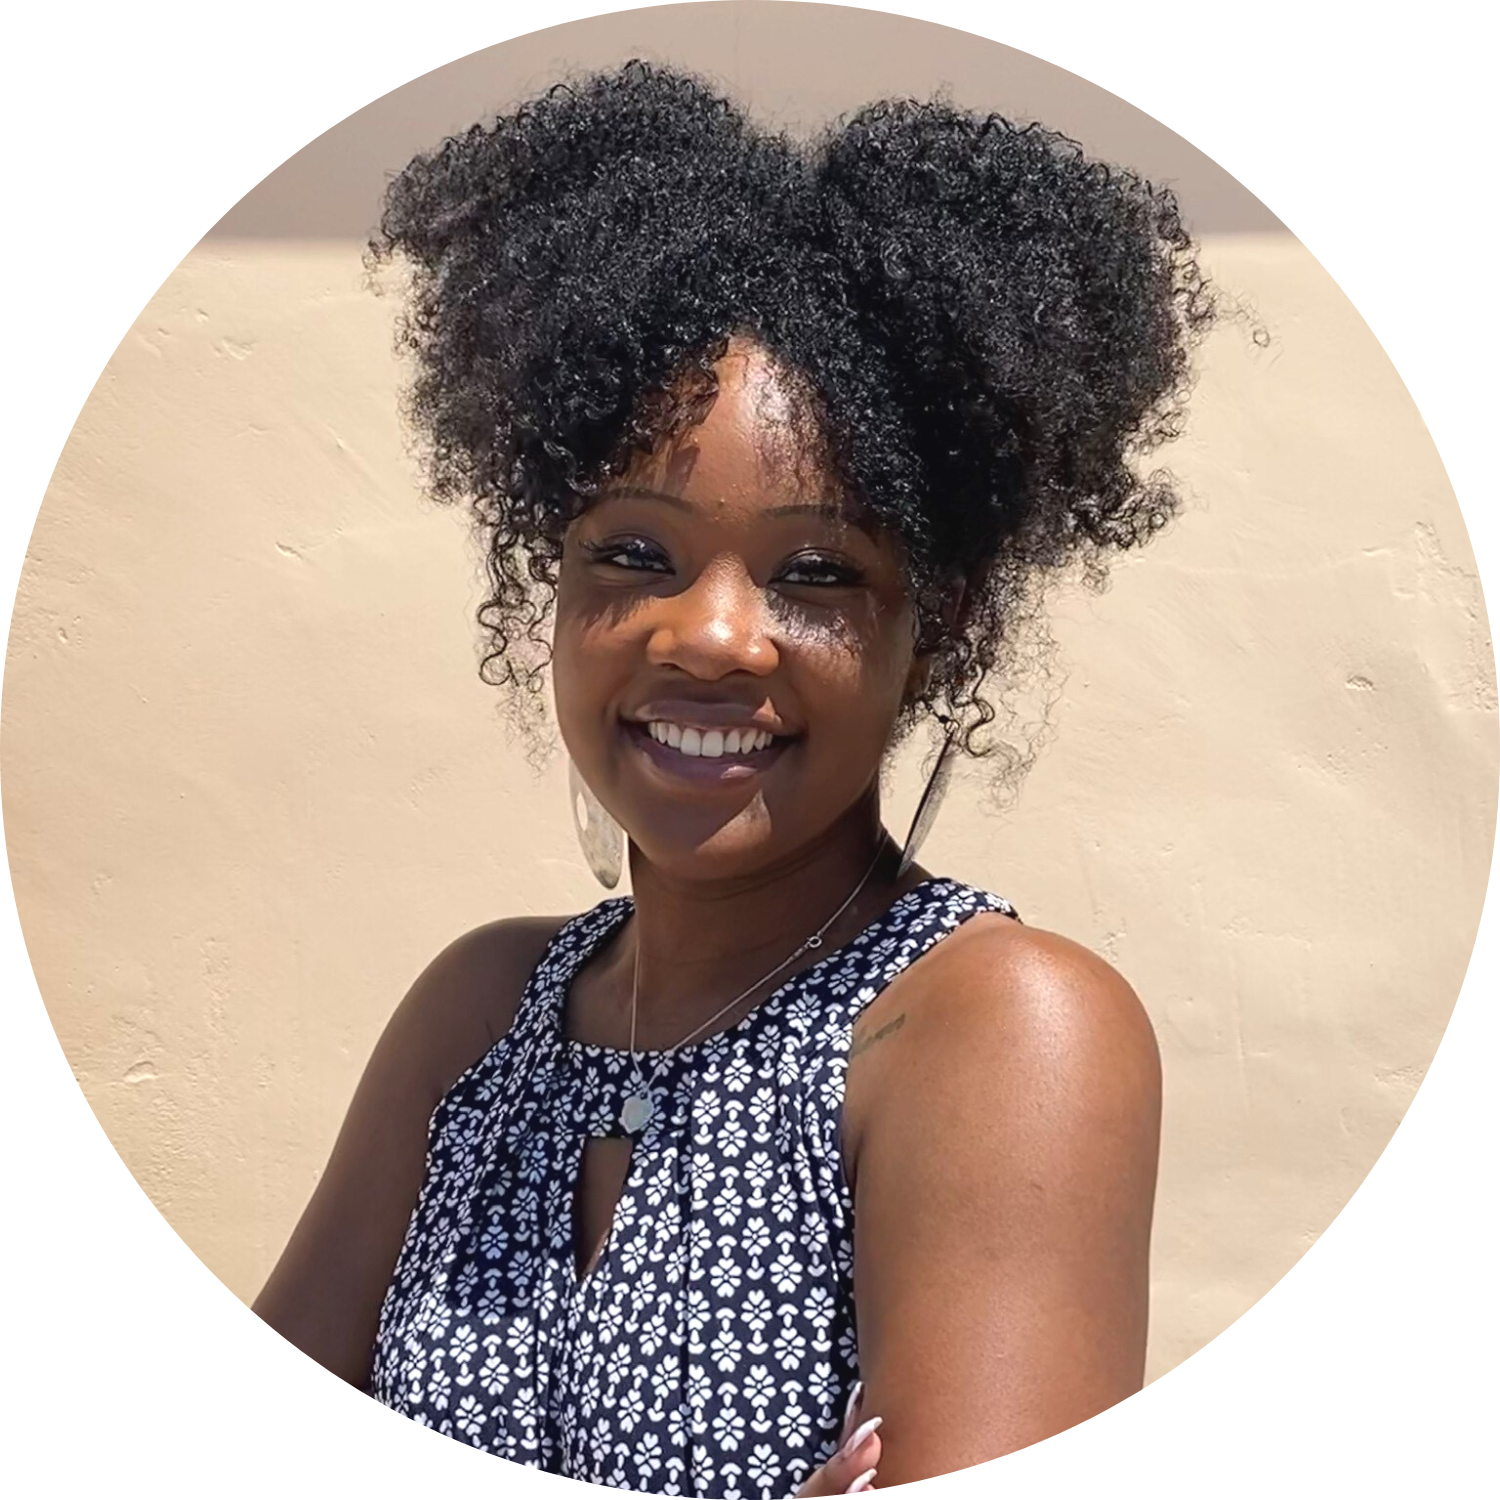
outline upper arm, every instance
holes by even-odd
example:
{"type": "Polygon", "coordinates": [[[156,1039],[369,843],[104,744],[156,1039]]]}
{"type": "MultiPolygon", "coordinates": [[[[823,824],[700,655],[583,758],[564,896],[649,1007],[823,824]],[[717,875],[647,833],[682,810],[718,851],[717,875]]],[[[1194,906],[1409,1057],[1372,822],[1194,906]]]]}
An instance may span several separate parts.
{"type": "Polygon", "coordinates": [[[454,941],[423,971],[392,1016],[363,1073],[326,1166],[288,1244],[254,1305],[254,1311],[312,1358],[358,1387],[366,1384],[381,1305],[424,1177],[430,1116],[447,1089],[507,1028],[526,979],[558,923],[547,919],[493,922],[454,941]]]}
{"type": "Polygon", "coordinates": [[[1102,960],[1064,939],[1006,922],[973,920],[889,987],[865,1035],[886,1026],[887,1038],[851,1063],[849,1100],[859,1104],[855,1164],[855,1293],[866,1412],[884,1417],[882,1485],[947,1472],[998,1456],[1065,1429],[1140,1389],[1144,1369],[1151,1223],[1160,1115],[1160,1066],[1149,1022],[1129,986],[1102,960]],[[896,1007],[907,1020],[891,1030],[896,1007]]]}

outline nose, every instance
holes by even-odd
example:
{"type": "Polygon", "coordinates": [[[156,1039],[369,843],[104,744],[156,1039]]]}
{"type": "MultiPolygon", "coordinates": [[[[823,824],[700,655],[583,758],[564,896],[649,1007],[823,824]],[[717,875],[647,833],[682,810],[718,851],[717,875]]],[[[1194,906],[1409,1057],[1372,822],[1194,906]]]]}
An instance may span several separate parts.
{"type": "Polygon", "coordinates": [[[700,679],[714,680],[737,671],[765,677],[777,669],[780,655],[771,630],[772,622],[762,590],[741,564],[724,558],[705,568],[686,588],[656,598],[649,625],[647,656],[653,666],[675,666],[700,679]]]}

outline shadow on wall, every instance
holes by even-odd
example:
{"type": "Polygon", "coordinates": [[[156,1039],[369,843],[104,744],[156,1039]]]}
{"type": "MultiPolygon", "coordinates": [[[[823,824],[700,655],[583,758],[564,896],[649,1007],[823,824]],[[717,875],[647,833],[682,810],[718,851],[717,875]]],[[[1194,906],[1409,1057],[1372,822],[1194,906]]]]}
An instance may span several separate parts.
{"type": "Polygon", "coordinates": [[[1284,232],[1284,226],[1261,202],[1193,145],[1125,101],[1030,54],[976,39],[927,22],[881,12],[833,6],[726,0],[716,3],[645,8],[549,28],[457,60],[371,103],[318,137],[244,197],[209,233],[214,238],[365,239],[374,226],[384,182],[416,153],[574,72],[616,65],[633,56],[685,65],[710,77],[759,116],[799,135],[881,96],[948,93],[958,105],[994,110],[1018,120],[1036,119],[1077,139],[1092,155],[1124,164],[1174,191],[1195,234],[1284,232]]]}

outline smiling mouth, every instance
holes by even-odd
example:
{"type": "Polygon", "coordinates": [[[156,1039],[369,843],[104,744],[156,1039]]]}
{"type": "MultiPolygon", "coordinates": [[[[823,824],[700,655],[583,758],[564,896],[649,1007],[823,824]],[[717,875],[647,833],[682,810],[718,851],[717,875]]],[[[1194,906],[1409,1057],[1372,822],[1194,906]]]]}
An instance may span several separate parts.
{"type": "Polygon", "coordinates": [[[754,729],[705,729],[658,720],[646,722],[625,720],[624,729],[652,763],[669,773],[698,780],[734,782],[760,773],[778,759],[793,739],[754,729]]]}

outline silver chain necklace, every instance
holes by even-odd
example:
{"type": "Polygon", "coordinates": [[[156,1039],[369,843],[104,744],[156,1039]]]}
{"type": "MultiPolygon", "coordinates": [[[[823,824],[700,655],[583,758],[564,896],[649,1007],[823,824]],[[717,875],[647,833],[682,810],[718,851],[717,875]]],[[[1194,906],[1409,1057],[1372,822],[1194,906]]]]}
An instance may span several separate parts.
{"type": "Polygon", "coordinates": [[[640,954],[638,942],[634,963],[631,1004],[630,1063],[635,1085],[624,1101],[620,1116],[620,1125],[627,1134],[633,1135],[645,1128],[655,1113],[653,1090],[658,1079],[677,1051],[686,1046],[760,987],[809,951],[820,947],[825,934],[853,903],[870,879],[884,854],[883,847],[855,888],[835,912],[789,956],[723,1006],[680,1040],[654,1068],[649,1078],[643,1074],[636,1047],[640,954]]]}

